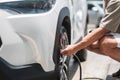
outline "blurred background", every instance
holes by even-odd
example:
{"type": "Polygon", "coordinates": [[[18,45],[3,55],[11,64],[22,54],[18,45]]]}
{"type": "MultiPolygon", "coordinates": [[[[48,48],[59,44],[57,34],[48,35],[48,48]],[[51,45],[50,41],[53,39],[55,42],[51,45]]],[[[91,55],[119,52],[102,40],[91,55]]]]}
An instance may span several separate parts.
{"type": "Polygon", "coordinates": [[[87,0],[88,8],[88,33],[95,29],[96,28],[100,27],[99,26],[99,24],[104,14],[103,5],[103,0],[87,0]]]}

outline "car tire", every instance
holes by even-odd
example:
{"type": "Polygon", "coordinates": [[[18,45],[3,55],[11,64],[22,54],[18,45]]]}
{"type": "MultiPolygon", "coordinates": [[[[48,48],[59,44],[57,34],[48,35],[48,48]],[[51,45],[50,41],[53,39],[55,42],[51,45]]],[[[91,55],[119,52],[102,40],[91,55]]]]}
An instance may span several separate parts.
{"type": "Polygon", "coordinates": [[[70,56],[67,56],[60,54],[60,50],[65,48],[67,44],[68,45],[69,44],[68,35],[66,30],[65,27],[61,26],[63,27],[60,27],[60,28],[59,32],[60,30],[59,35],[59,48],[58,46],[59,50],[59,54],[57,54],[58,58],[57,63],[57,70],[59,71],[57,71],[59,75],[58,76],[59,79],[57,80],[71,80],[69,79],[70,77],[70,73],[69,75],[70,71],[70,65],[69,64],[70,60],[70,56]]]}
{"type": "MultiPolygon", "coordinates": [[[[83,49],[83,50],[78,51],[76,54],[80,61],[82,62],[86,61],[87,57],[87,53],[86,50],[83,49]]],[[[74,57],[75,61],[77,61],[76,57],[74,57]]]]}

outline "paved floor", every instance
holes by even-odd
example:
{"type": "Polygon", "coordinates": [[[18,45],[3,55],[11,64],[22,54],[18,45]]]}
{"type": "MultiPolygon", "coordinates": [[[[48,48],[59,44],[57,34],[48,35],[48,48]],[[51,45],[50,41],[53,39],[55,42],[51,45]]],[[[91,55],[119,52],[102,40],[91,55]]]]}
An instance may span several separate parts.
{"type": "MultiPolygon", "coordinates": [[[[88,57],[86,62],[82,63],[82,76],[83,80],[115,80],[115,79],[111,77],[111,74],[116,71],[120,68],[120,63],[108,57],[100,55],[90,52],[88,52],[88,57]]],[[[76,74],[72,80],[79,80],[79,74],[80,76],[79,71],[79,67],[76,73],[76,74]]]]}

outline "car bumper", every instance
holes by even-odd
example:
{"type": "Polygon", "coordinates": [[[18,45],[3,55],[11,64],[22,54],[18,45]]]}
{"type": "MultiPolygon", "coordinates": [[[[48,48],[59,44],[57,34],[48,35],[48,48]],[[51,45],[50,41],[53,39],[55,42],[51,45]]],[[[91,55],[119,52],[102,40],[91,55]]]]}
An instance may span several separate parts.
{"type": "Polygon", "coordinates": [[[0,58],[0,80],[49,80],[47,79],[52,80],[54,80],[58,78],[54,75],[56,75],[56,72],[55,71],[47,72],[44,71],[40,64],[35,64],[37,63],[21,66],[14,66],[6,62],[4,59],[0,58]]]}

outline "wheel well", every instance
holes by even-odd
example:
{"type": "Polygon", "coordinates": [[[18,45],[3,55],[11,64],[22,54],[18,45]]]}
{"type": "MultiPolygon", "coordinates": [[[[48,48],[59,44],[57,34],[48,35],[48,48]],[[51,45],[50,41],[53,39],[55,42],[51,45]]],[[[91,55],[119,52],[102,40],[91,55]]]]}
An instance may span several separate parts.
{"type": "Polygon", "coordinates": [[[71,41],[71,23],[70,18],[71,17],[67,16],[63,19],[62,26],[64,26],[67,31],[69,40],[69,44],[71,41]]]}
{"type": "Polygon", "coordinates": [[[60,30],[61,26],[64,26],[68,34],[69,42],[70,44],[71,40],[71,28],[70,15],[69,9],[66,7],[62,9],[61,10],[59,13],[57,25],[55,39],[55,41],[53,55],[53,60],[55,64],[55,71],[58,71],[58,62],[59,58],[60,54],[59,56],[60,52],[60,47],[59,42],[60,30]]]}

